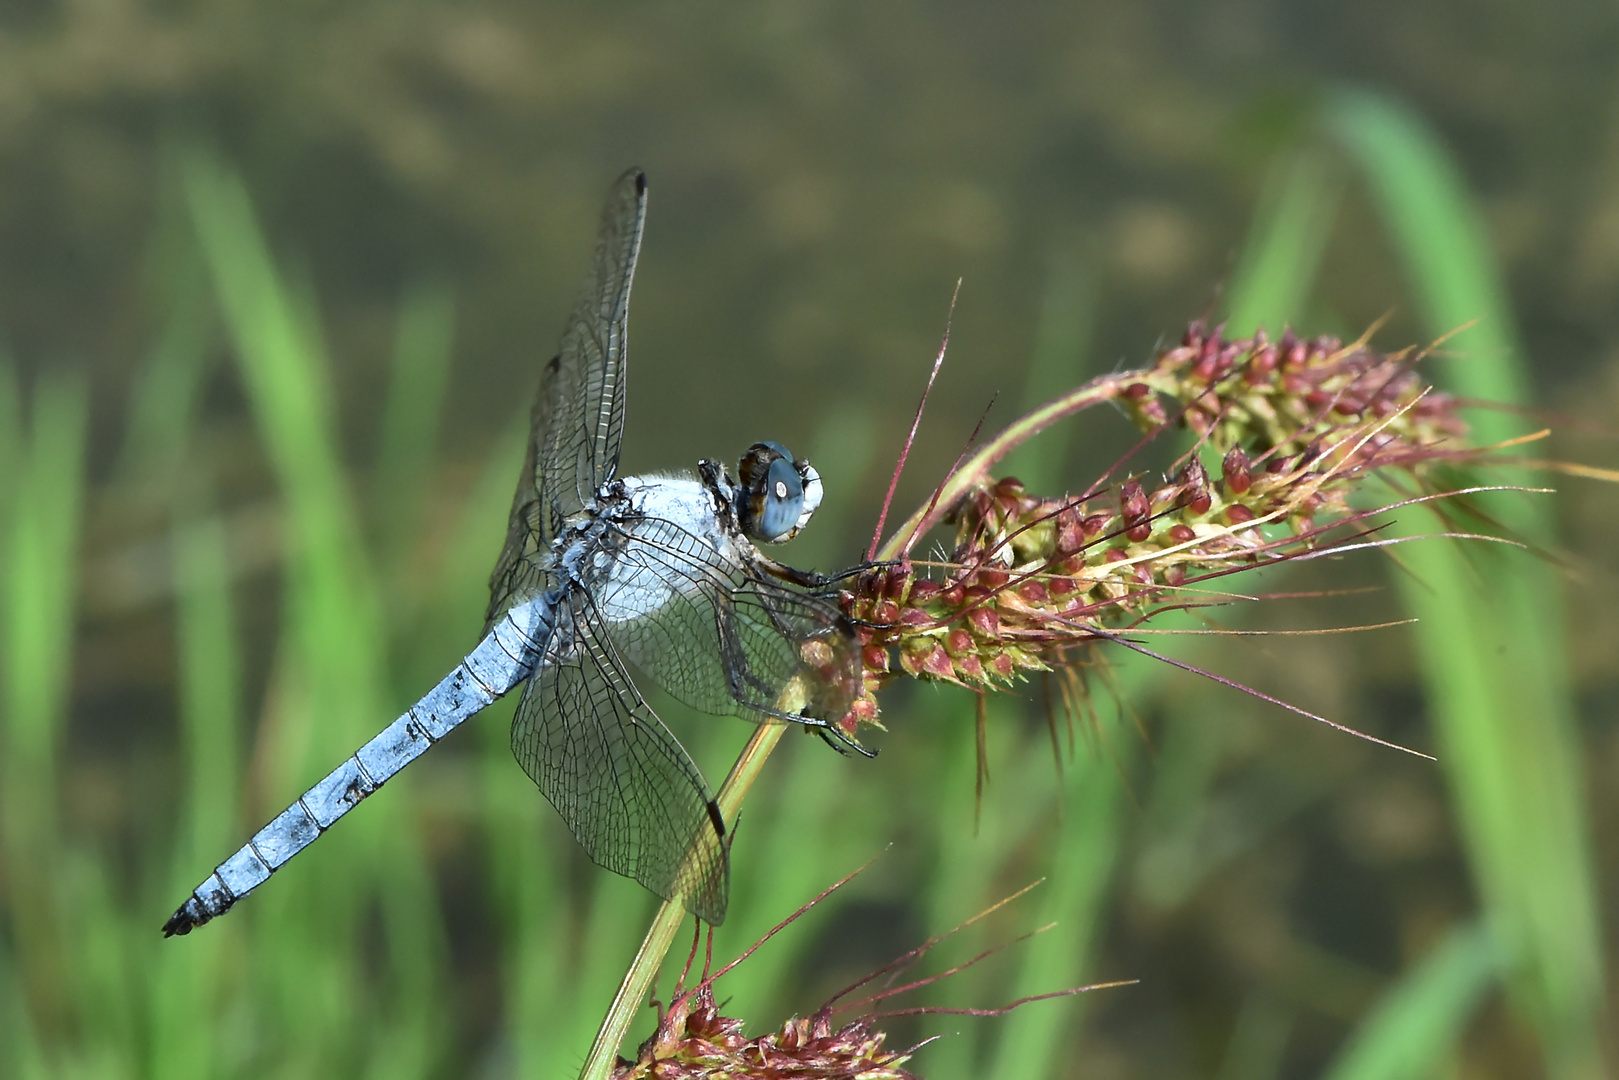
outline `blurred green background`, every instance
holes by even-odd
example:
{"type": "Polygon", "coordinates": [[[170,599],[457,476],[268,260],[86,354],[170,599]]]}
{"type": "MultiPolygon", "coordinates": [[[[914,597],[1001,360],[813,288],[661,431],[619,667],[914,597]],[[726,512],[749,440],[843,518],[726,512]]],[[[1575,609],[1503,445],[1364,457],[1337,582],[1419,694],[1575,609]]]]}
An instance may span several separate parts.
{"type": "MultiPolygon", "coordinates": [[[[478,717],[220,923],[166,943],[157,928],[216,861],[439,678],[475,640],[519,460],[528,401],[583,274],[601,194],[626,164],[648,168],[652,205],[634,307],[627,469],[674,468],[775,437],[816,461],[828,502],[786,559],[829,570],[857,559],[961,278],[949,355],[897,504],[925,499],[992,398],[991,426],[1102,369],[1136,366],[1198,314],[1352,336],[1387,314],[1375,342],[1393,350],[1477,321],[1430,371],[1457,392],[1552,411],[1558,434],[1543,455],[1611,466],[1619,374],[1619,13],[1604,5],[956,3],[302,4],[18,0],[0,7],[0,1071],[0,1077],[572,1076],[652,910],[649,896],[585,862],[507,751],[508,703],[478,717]]],[[[927,1077],[1599,1077],[1611,1059],[1604,925],[1619,868],[1615,493],[1572,478],[1554,495],[1501,497],[1491,512],[1550,556],[1430,543],[1299,568],[1244,587],[1345,593],[1231,611],[1226,626],[1321,629],[1418,614],[1420,625],[1359,635],[1158,639],[1164,649],[1321,714],[1440,755],[1438,767],[1354,741],[1185,673],[1113,656],[1055,766],[1040,681],[988,702],[988,783],[975,807],[974,701],[958,691],[896,687],[876,761],[844,760],[813,739],[788,739],[742,817],[718,957],[727,959],[825,885],[877,854],[873,867],[719,984],[758,1033],[1038,876],[1041,889],[927,957],[929,973],[1049,921],[1056,927],[898,1005],[986,1006],[1083,982],[1138,978],[1137,986],[1025,1007],[1006,1019],[895,1019],[898,1044],[944,1033],[914,1061],[927,1077]]],[[[1080,488],[1135,439],[1119,417],[1098,414],[1040,439],[1014,466],[1037,492],[1080,488]]],[[[741,722],[673,717],[714,781],[748,732],[741,722]]],[[[1503,439],[1547,421],[1479,412],[1480,438],[1503,439]]],[[[1503,468],[1485,481],[1543,483],[1503,468]]]]}

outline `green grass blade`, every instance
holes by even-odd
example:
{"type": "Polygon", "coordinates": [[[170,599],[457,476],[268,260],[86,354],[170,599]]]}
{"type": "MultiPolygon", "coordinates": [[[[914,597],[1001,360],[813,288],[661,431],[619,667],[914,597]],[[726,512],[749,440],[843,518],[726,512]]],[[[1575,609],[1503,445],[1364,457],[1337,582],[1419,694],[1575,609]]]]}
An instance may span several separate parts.
{"type": "MultiPolygon", "coordinates": [[[[185,780],[180,837],[173,870],[164,877],[164,901],[194,888],[197,871],[239,841],[241,697],[242,673],[231,595],[226,536],[220,520],[210,518],[177,529],[174,536],[181,742],[185,780]]],[[[150,1076],[201,1080],[222,1073],[221,1016],[232,1000],[225,979],[227,948],[238,943],[238,927],[225,920],[208,932],[159,946],[151,988],[150,1076]]]]}
{"type": "Polygon", "coordinates": [[[20,430],[13,379],[8,366],[2,377],[7,415],[0,422],[13,433],[5,439],[14,466],[6,519],[6,549],[0,564],[0,704],[0,841],[5,845],[9,908],[19,968],[36,1027],[47,1044],[67,1031],[69,1014],[83,1003],[75,998],[82,987],[72,969],[67,928],[60,923],[62,834],[56,815],[59,747],[65,728],[77,603],[79,533],[83,498],[87,405],[84,383],[77,376],[42,373],[34,388],[25,435],[20,430]]]}
{"type": "MultiPolygon", "coordinates": [[[[1033,352],[1024,381],[1020,412],[1027,412],[1079,384],[1087,367],[1087,351],[1093,331],[1099,293],[1093,267],[1082,255],[1071,253],[1057,257],[1047,283],[1033,352]]],[[[1052,493],[1071,487],[1067,464],[1077,421],[1070,419],[1043,432],[1035,441],[1011,453],[998,474],[1018,477],[1030,491],[1052,493]]]]}
{"type": "MultiPolygon", "coordinates": [[[[1029,944],[1011,998],[1046,993],[1080,985],[1093,979],[1093,953],[1116,873],[1120,844],[1132,823],[1124,780],[1141,748],[1139,735],[1129,724],[1105,728],[1092,746],[1080,750],[1068,767],[1061,824],[1053,851],[1039,925],[1054,921],[1057,925],[1029,944]]],[[[1058,1075],[1061,1054],[1078,1052],[1079,1034],[1089,995],[1080,996],[1030,1003],[1001,1020],[988,1076],[1004,1078],[1058,1075]]],[[[1139,708],[1164,670],[1158,661],[1109,649],[1113,691],[1128,708],[1139,708]]],[[[1161,620],[1163,627],[1184,623],[1183,615],[1161,620]]]]}
{"type": "Polygon", "coordinates": [[[1263,991],[1254,990],[1249,992],[1240,1010],[1216,1080],[1269,1080],[1279,1074],[1296,1019],[1293,1009],[1274,1000],[1263,991]]]}
{"type": "MultiPolygon", "coordinates": [[[[1109,899],[1117,853],[1127,824],[1123,819],[1124,786],[1118,770],[1127,768],[1138,741],[1133,732],[1121,731],[1110,742],[1117,759],[1101,746],[1079,755],[1069,766],[1070,797],[1057,835],[1039,923],[1054,922],[1055,926],[1027,944],[1026,958],[1010,996],[1016,999],[1075,986],[1090,978],[1093,945],[1109,899]]],[[[1005,1018],[998,1034],[997,1051],[987,1075],[1003,1080],[1021,1077],[1058,1075],[1059,1058],[1087,1007],[1083,997],[1028,1003],[1005,1018]]]]}
{"type": "Polygon", "coordinates": [[[163,491],[172,496],[173,481],[180,468],[192,429],[191,422],[200,398],[207,366],[207,351],[213,331],[207,280],[193,248],[189,247],[173,270],[172,300],[163,329],[135,383],[120,467],[126,476],[163,485],[163,491]]]}
{"type": "Polygon", "coordinates": [[[1439,1074],[1453,1052],[1475,1010],[1504,967],[1502,950],[1484,926],[1470,925],[1452,930],[1415,969],[1388,991],[1354,1033],[1342,1053],[1326,1074],[1326,1080],[1415,1080],[1439,1074]]]}
{"type": "MultiPolygon", "coordinates": [[[[337,449],[335,411],[320,340],[297,295],[285,287],[259,231],[242,183],[215,162],[198,154],[183,169],[189,208],[259,426],[289,508],[287,635],[294,660],[268,740],[275,811],[314,778],[329,769],[393,716],[387,685],[386,634],[377,587],[337,449]]],[[[368,1046],[426,1045],[438,1040],[446,1012],[438,998],[445,944],[421,844],[407,814],[409,776],[397,780],[253,898],[265,934],[276,944],[259,955],[260,973],[274,994],[291,1060],[327,1070],[357,1054],[382,1061],[368,1046]],[[379,1000],[367,993],[359,928],[367,885],[383,890],[383,924],[391,971],[379,1000]]],[[[387,1060],[396,1075],[430,1068],[437,1050],[387,1060]]]]}
{"type": "Polygon", "coordinates": [[[374,473],[377,498],[373,511],[377,520],[385,524],[384,543],[396,556],[409,538],[415,537],[424,492],[423,478],[429,474],[434,455],[453,346],[455,307],[453,295],[444,285],[422,283],[405,293],[399,314],[392,371],[382,421],[374,473]]]}
{"type": "Polygon", "coordinates": [[[7,950],[7,942],[0,937],[0,1075],[25,1080],[46,1080],[50,1075],[24,996],[25,987],[16,966],[7,950]]]}
{"type": "Polygon", "coordinates": [[[227,545],[223,524],[215,517],[176,530],[175,559],[182,751],[186,765],[186,827],[184,869],[178,870],[174,885],[188,886],[196,862],[226,849],[236,839],[240,789],[239,744],[241,728],[242,673],[231,597],[227,545]]]}
{"type": "MultiPolygon", "coordinates": [[[[1401,581],[1405,603],[1421,620],[1415,628],[1440,741],[1439,755],[1454,794],[1472,865],[1494,921],[1519,958],[1511,998],[1538,1030],[1551,1077],[1601,1075],[1598,1029],[1604,978],[1579,742],[1567,668],[1561,585],[1554,568],[1530,554],[1466,549],[1439,541],[1402,548],[1411,575],[1401,581]]],[[[1382,98],[1345,92],[1328,106],[1326,123],[1364,169],[1407,268],[1423,316],[1435,336],[1479,320],[1448,343],[1443,383],[1462,395],[1514,405],[1529,404],[1528,381],[1505,293],[1485,236],[1458,174],[1433,135],[1409,112],[1382,98]]],[[[1517,534],[1544,544],[1553,536],[1551,499],[1510,495],[1485,500],[1487,511],[1517,534]]],[[[1477,440],[1491,442],[1523,430],[1519,420],[1503,412],[1472,416],[1477,440]]],[[[1520,483],[1533,479],[1504,468],[1490,471],[1489,483],[1520,483]]]]}
{"type": "Polygon", "coordinates": [[[1321,153],[1306,151],[1276,165],[1261,198],[1260,207],[1229,290],[1228,336],[1246,336],[1263,326],[1275,337],[1285,325],[1298,324],[1318,272],[1341,195],[1341,185],[1333,177],[1321,153]]]}

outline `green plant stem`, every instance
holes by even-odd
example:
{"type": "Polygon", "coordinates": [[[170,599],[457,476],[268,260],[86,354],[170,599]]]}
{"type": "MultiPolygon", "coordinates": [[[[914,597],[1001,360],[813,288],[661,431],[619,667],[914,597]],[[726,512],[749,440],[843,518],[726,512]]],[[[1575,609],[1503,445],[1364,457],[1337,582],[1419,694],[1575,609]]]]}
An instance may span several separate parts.
{"type": "MultiPolygon", "coordinates": [[[[619,1047],[634,1017],[646,1000],[654,979],[686,913],[682,899],[678,895],[660,905],[598,1033],[580,1075],[581,1080],[606,1080],[616,1060],[619,1047]]],[[[716,799],[728,827],[735,822],[742,802],[763,768],[765,762],[790,726],[783,722],[770,722],[759,725],[742,751],[720,790],[716,799]]]]}

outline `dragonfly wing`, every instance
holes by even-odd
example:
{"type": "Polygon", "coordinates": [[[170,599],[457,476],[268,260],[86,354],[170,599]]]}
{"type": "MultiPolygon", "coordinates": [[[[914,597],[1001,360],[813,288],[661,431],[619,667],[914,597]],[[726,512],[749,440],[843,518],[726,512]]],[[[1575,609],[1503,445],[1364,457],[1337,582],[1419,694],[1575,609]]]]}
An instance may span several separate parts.
{"type": "MultiPolygon", "coordinates": [[[[619,581],[633,589],[638,581],[655,580],[666,600],[660,607],[613,625],[613,634],[627,658],[685,704],[709,713],[838,721],[846,712],[860,689],[859,644],[851,625],[834,602],[775,579],[753,566],[729,559],[672,521],[646,517],[629,525],[621,548],[619,581]]],[[[614,606],[604,594],[602,607],[634,610],[633,601],[614,606]]]]}
{"type": "Polygon", "coordinates": [[[628,302],[645,218],[646,178],[639,169],[630,169],[615,182],[603,210],[592,269],[554,357],[546,364],[532,415],[530,439],[509,522],[506,542],[491,579],[491,601],[485,624],[492,625],[504,610],[545,590],[547,581],[539,565],[566,518],[586,506],[593,492],[616,474],[625,416],[626,339],[628,302]]]}
{"type": "Polygon", "coordinates": [[[631,878],[666,900],[678,897],[694,913],[714,926],[724,919],[728,887],[727,844],[719,812],[695,763],[637,691],[583,590],[572,590],[559,601],[552,642],[518,705],[512,731],[512,747],[520,764],[554,806],[591,859],[600,866],[631,878]]]}
{"type": "Polygon", "coordinates": [[[603,209],[592,273],[564,332],[559,354],[557,394],[563,420],[550,431],[541,464],[546,481],[558,500],[574,500],[579,507],[587,503],[596,488],[616,474],[625,416],[626,335],[629,297],[640,246],[646,207],[646,176],[638,169],[629,169],[616,182],[603,209]]]}

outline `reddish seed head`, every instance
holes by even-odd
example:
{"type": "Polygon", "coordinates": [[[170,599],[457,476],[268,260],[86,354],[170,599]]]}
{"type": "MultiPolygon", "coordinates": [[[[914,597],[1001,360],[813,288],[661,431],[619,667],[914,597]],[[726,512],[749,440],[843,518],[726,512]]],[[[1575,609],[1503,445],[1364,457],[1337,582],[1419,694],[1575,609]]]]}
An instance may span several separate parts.
{"type": "Polygon", "coordinates": [[[882,595],[893,600],[901,600],[905,597],[907,589],[910,583],[910,574],[897,568],[892,568],[883,583],[882,595]]]}
{"type": "Polygon", "coordinates": [[[1004,653],[998,653],[990,659],[990,666],[996,675],[1004,679],[1010,678],[1014,671],[1014,665],[1012,659],[1004,653]]]}
{"type": "Polygon", "coordinates": [[[1138,383],[1127,385],[1122,391],[1123,396],[1132,401],[1137,401],[1149,397],[1152,393],[1151,387],[1145,383],[1138,383]]]}
{"type": "Polygon", "coordinates": [[[1253,511],[1240,504],[1232,504],[1226,508],[1225,515],[1227,522],[1232,525],[1240,525],[1253,520],[1256,516],[1253,511]]]}
{"type": "Polygon", "coordinates": [[[925,656],[923,662],[923,672],[936,678],[949,679],[955,676],[954,663],[944,649],[939,646],[934,646],[925,656]]]}
{"type": "Polygon", "coordinates": [[[1078,587],[1077,583],[1070,577],[1053,577],[1046,582],[1047,588],[1051,596],[1056,597],[1066,596],[1076,591],[1078,587]]]}
{"type": "Polygon", "coordinates": [[[942,588],[937,582],[925,579],[919,579],[913,582],[909,597],[911,604],[922,604],[931,600],[941,592],[942,588]]]}
{"type": "Polygon", "coordinates": [[[1246,367],[1245,378],[1250,385],[1258,385],[1270,379],[1278,365],[1278,352],[1275,346],[1267,346],[1256,351],[1246,367]]]}
{"type": "Polygon", "coordinates": [[[1130,557],[1122,548],[1110,548],[1103,554],[1103,561],[1110,564],[1124,561],[1130,557]]]}
{"type": "Polygon", "coordinates": [[[899,659],[901,668],[903,672],[914,677],[919,676],[924,672],[926,658],[932,647],[930,643],[922,639],[918,639],[905,642],[900,651],[899,659]]]}
{"type": "Polygon", "coordinates": [[[1208,488],[1208,477],[1205,469],[1200,460],[1194,458],[1181,470],[1179,481],[1183,487],[1182,496],[1182,505],[1197,515],[1207,513],[1213,503],[1208,488]]]}
{"type": "Polygon", "coordinates": [[[1083,519],[1082,526],[1083,535],[1088,539],[1093,539],[1103,534],[1107,529],[1110,519],[1109,515],[1099,513],[1087,516],[1083,519]]]}
{"type": "Polygon", "coordinates": [[[992,639],[999,636],[1000,626],[998,612],[992,607],[983,606],[972,608],[967,614],[968,622],[975,631],[986,639],[992,639]]]}
{"type": "Polygon", "coordinates": [[[1173,563],[1164,569],[1163,576],[1166,583],[1177,588],[1185,583],[1187,574],[1185,565],[1181,563],[1173,563]]]}
{"type": "Polygon", "coordinates": [[[1059,518],[1054,542],[1056,551],[1059,556],[1067,556],[1079,552],[1084,547],[1085,539],[1082,522],[1075,515],[1065,521],[1059,518]]]}
{"type": "Polygon", "coordinates": [[[1196,539],[1196,533],[1192,528],[1184,524],[1175,524],[1169,529],[1167,534],[1170,541],[1176,544],[1189,543],[1196,539]]]}
{"type": "Polygon", "coordinates": [[[1139,482],[1132,480],[1124,483],[1120,490],[1120,511],[1126,537],[1135,543],[1144,540],[1151,535],[1152,528],[1150,518],[1151,511],[1150,503],[1142,486],[1139,482]]]}
{"type": "Polygon", "coordinates": [[[985,677],[982,663],[977,655],[970,654],[960,658],[956,663],[957,670],[964,679],[970,681],[983,682],[985,677]]]}
{"type": "Polygon", "coordinates": [[[978,580],[989,589],[996,589],[1006,584],[1009,579],[1009,574],[1003,570],[985,567],[978,572],[978,580]]]}
{"type": "Polygon", "coordinates": [[[899,619],[900,607],[892,600],[884,599],[876,605],[872,621],[881,625],[891,625],[899,619]]]}
{"type": "Polygon", "coordinates": [[[862,650],[862,665],[865,670],[876,672],[887,672],[889,668],[889,653],[887,648],[867,644],[862,650]]]}
{"type": "Polygon", "coordinates": [[[955,627],[950,630],[946,638],[945,647],[948,653],[954,657],[959,657],[973,650],[974,644],[971,636],[968,631],[960,627],[955,627]]]}
{"type": "Polygon", "coordinates": [[[1046,586],[1042,582],[1035,580],[1027,580],[1018,586],[1017,591],[1022,598],[1031,603],[1040,603],[1045,601],[1048,595],[1046,586]]]}

